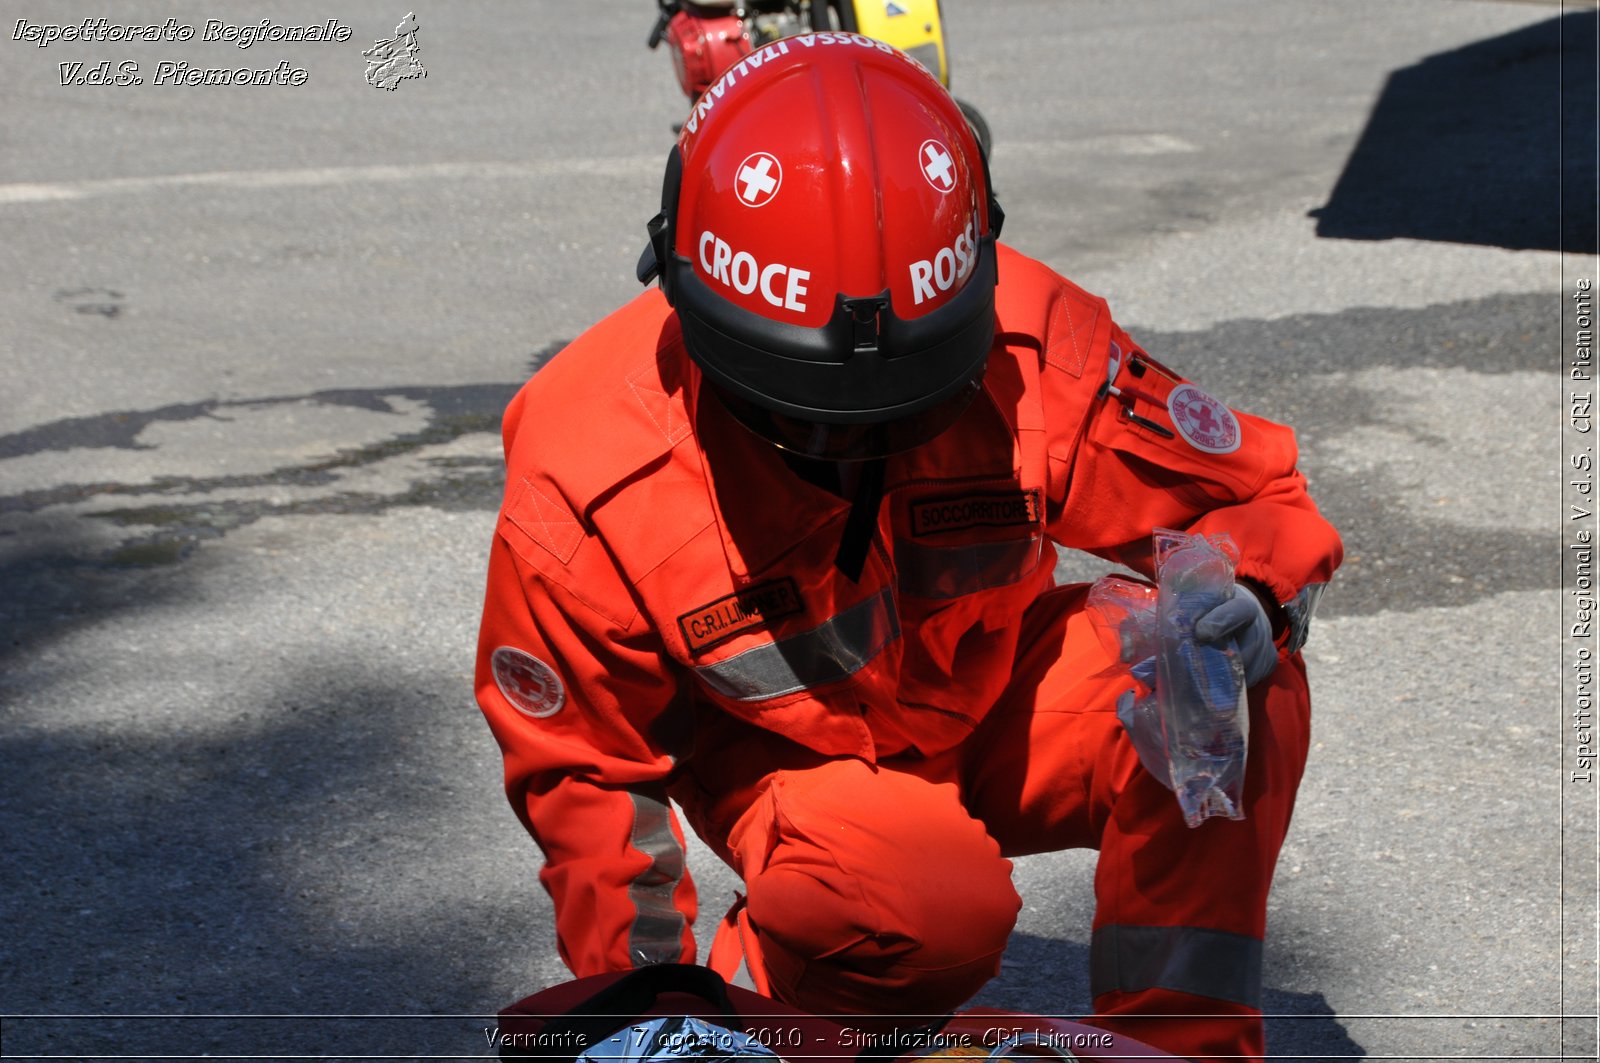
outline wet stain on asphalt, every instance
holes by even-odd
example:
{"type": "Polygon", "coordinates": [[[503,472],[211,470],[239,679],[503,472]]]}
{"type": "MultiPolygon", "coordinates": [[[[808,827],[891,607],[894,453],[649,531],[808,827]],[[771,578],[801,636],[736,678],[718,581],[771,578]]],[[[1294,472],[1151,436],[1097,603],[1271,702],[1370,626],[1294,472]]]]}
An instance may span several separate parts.
{"type": "MultiPolygon", "coordinates": [[[[471,433],[498,433],[504,408],[523,383],[328,389],[311,393],[238,401],[210,400],[61,420],[0,437],[0,460],[41,453],[103,448],[138,451],[156,449],[138,438],[151,425],[212,420],[227,424],[240,409],[311,402],[379,413],[394,413],[397,399],[427,411],[423,427],[309,462],[256,474],[158,478],[150,482],[69,484],[0,496],[0,514],[36,514],[58,507],[85,507],[73,520],[85,530],[80,536],[54,528],[49,538],[0,528],[0,585],[8,589],[8,601],[0,601],[0,630],[10,628],[9,647],[0,642],[0,659],[54,630],[68,629],[107,609],[127,608],[159,597],[165,584],[159,573],[192,557],[200,545],[266,517],[377,513],[412,505],[459,511],[493,510],[499,503],[504,478],[500,458],[449,455],[426,457],[419,464],[428,474],[395,492],[325,491],[343,475],[453,441],[471,433]],[[86,520],[130,530],[115,547],[95,552],[86,520]],[[93,503],[127,500],[114,508],[88,509],[93,503]]],[[[531,353],[526,366],[530,376],[569,342],[558,339],[531,353]]]]}

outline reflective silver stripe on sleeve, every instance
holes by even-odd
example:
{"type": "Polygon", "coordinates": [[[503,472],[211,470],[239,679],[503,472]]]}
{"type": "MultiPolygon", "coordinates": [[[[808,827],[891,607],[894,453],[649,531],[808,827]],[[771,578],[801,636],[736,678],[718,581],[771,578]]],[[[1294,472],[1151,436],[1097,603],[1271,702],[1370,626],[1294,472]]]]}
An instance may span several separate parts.
{"type": "Polygon", "coordinates": [[[842,680],[858,671],[901,634],[891,590],[887,590],[841,612],[813,629],[739,653],[729,659],[696,667],[695,671],[713,691],[738,701],[759,701],[842,680]]]}
{"type": "Polygon", "coordinates": [[[1090,955],[1090,987],[1092,997],[1111,991],[1134,992],[1159,988],[1219,999],[1254,1009],[1260,1009],[1262,974],[1262,941],[1247,936],[1213,929],[1182,926],[1107,925],[1092,932],[1090,955]]]}
{"type": "Polygon", "coordinates": [[[685,853],[671,829],[671,813],[668,804],[637,792],[631,794],[634,818],[630,841],[632,847],[650,858],[651,864],[629,884],[628,894],[635,913],[629,936],[628,954],[634,966],[680,962],[682,955],[682,935],[686,927],[685,916],[674,906],[674,893],[685,872],[685,853]]]}
{"type": "Polygon", "coordinates": [[[1026,538],[959,546],[932,546],[900,538],[894,542],[899,591],[909,596],[933,599],[948,599],[1018,582],[1039,564],[1044,541],[1041,535],[1026,538]]]}
{"type": "Polygon", "coordinates": [[[1288,630],[1286,644],[1287,652],[1292,653],[1299,651],[1307,640],[1311,621],[1322,596],[1327,586],[1326,582],[1307,585],[1291,600],[1283,606],[1288,622],[1288,630]]]}

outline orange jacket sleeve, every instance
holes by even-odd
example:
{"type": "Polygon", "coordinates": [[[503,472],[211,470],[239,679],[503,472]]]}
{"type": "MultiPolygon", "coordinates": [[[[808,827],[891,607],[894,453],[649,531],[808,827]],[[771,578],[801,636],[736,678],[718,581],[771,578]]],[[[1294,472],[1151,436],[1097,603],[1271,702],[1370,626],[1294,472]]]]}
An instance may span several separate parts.
{"type": "Polygon", "coordinates": [[[1047,418],[1055,429],[1050,448],[1058,501],[1052,508],[1051,532],[1060,544],[1090,552],[1152,576],[1152,530],[1158,528],[1230,536],[1241,552],[1235,573],[1266,591],[1280,605],[1274,620],[1285,652],[1298,650],[1318,597],[1342,559],[1342,540],[1308,495],[1306,479],[1297,468],[1298,448],[1291,428],[1229,408],[1146,355],[1104,310],[1104,303],[1077,292],[1077,326],[1097,338],[1079,376],[1048,371],[1047,399],[1084,410],[1082,418],[1047,418]]]}
{"type": "Polygon", "coordinates": [[[666,796],[665,779],[673,767],[671,723],[682,717],[675,682],[656,635],[628,605],[631,599],[600,541],[585,535],[551,484],[519,478],[514,465],[491,553],[476,669],[477,700],[503,752],[507,797],[546,858],[539,878],[553,900],[560,954],[575,975],[584,976],[657,962],[694,962],[695,890],[685,865],[683,834],[666,796]]]}

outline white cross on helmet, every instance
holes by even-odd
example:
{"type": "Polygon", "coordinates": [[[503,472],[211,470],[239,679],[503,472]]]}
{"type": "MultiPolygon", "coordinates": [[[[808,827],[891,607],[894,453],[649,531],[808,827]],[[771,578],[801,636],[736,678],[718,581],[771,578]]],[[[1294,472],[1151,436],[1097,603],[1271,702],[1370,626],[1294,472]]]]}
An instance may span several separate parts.
{"type": "Polygon", "coordinates": [[[738,171],[739,199],[749,206],[762,206],[773,197],[781,183],[782,171],[777,159],[767,152],[756,152],[747,157],[740,165],[738,171]]]}
{"type": "Polygon", "coordinates": [[[950,152],[938,141],[929,139],[921,145],[922,171],[930,184],[941,192],[946,192],[954,188],[955,184],[954,168],[955,164],[950,152]]]}

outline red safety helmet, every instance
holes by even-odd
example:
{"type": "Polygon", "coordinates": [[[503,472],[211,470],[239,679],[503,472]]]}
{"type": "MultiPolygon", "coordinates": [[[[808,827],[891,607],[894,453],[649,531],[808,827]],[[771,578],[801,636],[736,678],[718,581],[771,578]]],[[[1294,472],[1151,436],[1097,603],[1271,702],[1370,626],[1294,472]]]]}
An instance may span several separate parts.
{"type": "Polygon", "coordinates": [[[639,264],[641,282],[656,278],[679,317],[687,350],[725,404],[746,425],[784,449],[828,460],[865,460],[919,445],[952,424],[977,392],[994,333],[995,246],[1003,215],[994,199],[980,147],[955,101],[929,72],[896,48],[859,34],[820,32],[771,42],[728,69],[697,102],[667,163],[661,212],[649,224],[651,242],[639,264]]]}

